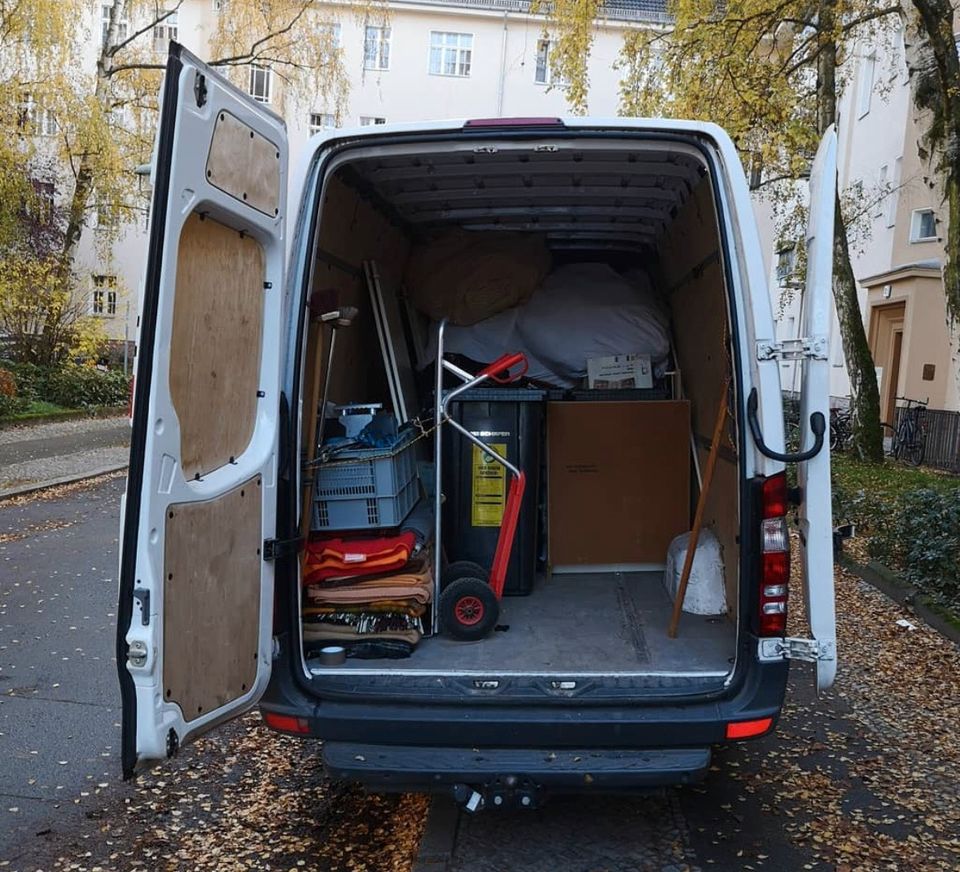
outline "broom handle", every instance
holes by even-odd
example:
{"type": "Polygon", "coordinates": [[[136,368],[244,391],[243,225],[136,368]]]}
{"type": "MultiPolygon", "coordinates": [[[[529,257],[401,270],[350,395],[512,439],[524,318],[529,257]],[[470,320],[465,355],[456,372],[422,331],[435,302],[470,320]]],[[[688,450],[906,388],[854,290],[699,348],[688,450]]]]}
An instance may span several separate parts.
{"type": "Polygon", "coordinates": [[[727,412],[727,396],[729,380],[725,380],[719,406],[709,454],[688,544],[683,567],[668,632],[669,638],[676,638],[677,630],[702,523],[706,500],[712,480],[727,412]]]}

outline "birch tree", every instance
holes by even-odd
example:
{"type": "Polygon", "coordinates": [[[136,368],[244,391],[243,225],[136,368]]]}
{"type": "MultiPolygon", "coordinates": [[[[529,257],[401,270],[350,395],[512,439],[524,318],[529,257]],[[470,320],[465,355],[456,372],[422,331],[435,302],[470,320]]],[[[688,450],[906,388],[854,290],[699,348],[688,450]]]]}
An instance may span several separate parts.
{"type": "Polygon", "coordinates": [[[309,0],[224,0],[211,33],[180,33],[179,14],[193,4],[180,0],[109,0],[96,5],[102,14],[95,19],[89,38],[98,44],[95,68],[65,81],[58,115],[68,120],[61,135],[62,158],[70,170],[72,186],[63,251],[63,264],[71,265],[77,244],[93,208],[110,215],[117,227],[143,214],[146,203],[137,193],[135,168],[149,159],[157,117],[157,96],[166,60],[168,38],[175,36],[225,73],[243,90],[247,90],[251,65],[268,68],[279,85],[275,108],[282,110],[284,101],[310,92],[339,110],[347,94],[347,81],[331,15],[360,14],[367,7],[359,5],[336,7],[309,0]]]}
{"type": "Polygon", "coordinates": [[[960,29],[957,6],[949,0],[914,0],[903,11],[906,49],[913,101],[919,111],[924,137],[920,144],[921,155],[939,180],[947,210],[947,225],[943,277],[947,311],[953,328],[960,316],[960,63],[956,34],[960,29]]]}
{"type": "MultiPolygon", "coordinates": [[[[793,198],[797,182],[807,175],[820,135],[837,120],[837,106],[851,45],[858,39],[884,38],[884,23],[897,15],[900,7],[885,0],[675,0],[670,5],[672,24],[633,29],[626,37],[619,62],[621,74],[621,113],[628,115],[698,119],[718,122],[726,129],[746,159],[757,187],[766,188],[769,196],[793,198]]],[[[882,460],[878,391],[873,361],[867,342],[850,257],[846,211],[838,195],[836,206],[835,256],[833,292],[850,383],[853,418],[852,450],[863,459],[882,460]]],[[[549,26],[557,35],[559,72],[575,77],[582,65],[572,63],[570,57],[583,49],[582,22],[602,15],[601,0],[564,0],[549,10],[549,26]]]]}

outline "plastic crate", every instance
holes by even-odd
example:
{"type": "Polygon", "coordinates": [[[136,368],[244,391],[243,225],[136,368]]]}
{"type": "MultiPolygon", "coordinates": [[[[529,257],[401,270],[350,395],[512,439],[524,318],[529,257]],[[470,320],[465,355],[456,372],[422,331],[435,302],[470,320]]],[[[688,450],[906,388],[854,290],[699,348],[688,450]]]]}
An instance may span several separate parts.
{"type": "Polygon", "coordinates": [[[380,449],[362,449],[338,453],[334,460],[317,468],[312,525],[314,530],[343,529],[364,529],[397,526],[403,521],[418,499],[419,493],[415,444],[412,440],[393,452],[387,453],[380,449]]]}
{"type": "Polygon", "coordinates": [[[402,523],[418,501],[419,495],[419,481],[415,476],[397,495],[380,497],[360,498],[318,499],[314,501],[312,529],[317,530],[354,530],[396,527],[402,523]]]}

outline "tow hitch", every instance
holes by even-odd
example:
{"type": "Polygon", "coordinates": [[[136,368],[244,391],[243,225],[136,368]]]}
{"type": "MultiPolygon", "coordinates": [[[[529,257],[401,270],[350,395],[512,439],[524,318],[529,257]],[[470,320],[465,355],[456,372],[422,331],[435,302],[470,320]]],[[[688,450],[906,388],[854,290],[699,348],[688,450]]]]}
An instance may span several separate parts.
{"type": "Polygon", "coordinates": [[[538,807],[540,788],[527,779],[521,779],[512,775],[499,778],[488,784],[473,786],[462,784],[454,784],[451,789],[454,800],[468,812],[474,812],[485,809],[533,809],[538,807]]]}

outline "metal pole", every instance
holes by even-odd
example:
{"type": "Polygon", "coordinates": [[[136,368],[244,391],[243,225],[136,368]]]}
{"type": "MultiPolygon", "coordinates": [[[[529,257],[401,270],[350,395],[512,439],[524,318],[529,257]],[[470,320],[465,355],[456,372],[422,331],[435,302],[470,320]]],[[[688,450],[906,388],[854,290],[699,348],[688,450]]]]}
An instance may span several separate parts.
{"type": "Polygon", "coordinates": [[[130,302],[128,298],[126,301],[124,331],[124,356],[123,358],[124,372],[125,378],[128,374],[128,358],[129,336],[129,320],[130,302]]]}
{"type": "Polygon", "coordinates": [[[321,404],[319,410],[318,433],[316,444],[314,447],[315,456],[319,456],[322,449],[325,428],[326,410],[328,399],[331,377],[331,373],[337,329],[337,324],[335,320],[332,324],[331,329],[323,387],[321,404]]]}
{"type": "Polygon", "coordinates": [[[439,632],[439,613],[440,575],[442,567],[442,545],[441,541],[442,529],[441,515],[442,507],[441,430],[442,417],[444,413],[442,396],[444,336],[447,319],[442,319],[438,327],[437,340],[437,356],[435,386],[434,419],[435,512],[434,537],[434,579],[431,629],[433,636],[439,632]]]}

